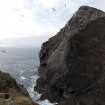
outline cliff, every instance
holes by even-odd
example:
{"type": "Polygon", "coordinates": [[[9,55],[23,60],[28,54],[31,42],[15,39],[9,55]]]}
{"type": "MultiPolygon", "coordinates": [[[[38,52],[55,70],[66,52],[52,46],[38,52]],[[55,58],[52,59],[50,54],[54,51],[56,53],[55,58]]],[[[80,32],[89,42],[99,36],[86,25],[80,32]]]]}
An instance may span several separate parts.
{"type": "Polygon", "coordinates": [[[79,8],[79,9],[62,29],[54,36],[44,43],[43,44],[39,55],[40,61],[39,73],[40,77],[37,81],[37,85],[35,88],[39,93],[43,93],[41,99],[48,99],[52,102],[58,102],[58,105],[105,105],[105,52],[105,12],[102,11],[91,7],[85,6],[83,6],[79,8]]]}
{"type": "Polygon", "coordinates": [[[26,89],[22,86],[18,84],[17,83],[14,78],[11,77],[8,73],[4,73],[0,71],[0,105],[39,105],[34,103],[33,102],[30,97],[26,89]]]}

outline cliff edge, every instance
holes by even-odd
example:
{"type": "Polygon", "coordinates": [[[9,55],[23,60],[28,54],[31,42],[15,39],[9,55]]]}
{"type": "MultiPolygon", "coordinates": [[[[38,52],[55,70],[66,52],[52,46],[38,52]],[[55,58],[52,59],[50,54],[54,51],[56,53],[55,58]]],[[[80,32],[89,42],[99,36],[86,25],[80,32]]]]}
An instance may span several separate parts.
{"type": "Polygon", "coordinates": [[[18,84],[17,83],[14,78],[7,73],[1,72],[0,70],[0,105],[37,105],[39,104],[35,104],[30,97],[26,89],[22,86],[18,84]]]}

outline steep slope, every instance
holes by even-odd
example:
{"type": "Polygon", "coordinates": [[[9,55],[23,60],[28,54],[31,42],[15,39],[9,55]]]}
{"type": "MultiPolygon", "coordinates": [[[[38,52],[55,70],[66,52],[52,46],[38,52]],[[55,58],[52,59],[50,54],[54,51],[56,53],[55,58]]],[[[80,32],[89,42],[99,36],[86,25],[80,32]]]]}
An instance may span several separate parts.
{"type": "Polygon", "coordinates": [[[4,73],[0,71],[0,105],[39,105],[34,103],[33,102],[28,93],[26,89],[22,86],[16,83],[15,79],[11,77],[8,73],[4,73]]]}
{"type": "Polygon", "coordinates": [[[37,81],[37,86],[34,88],[40,93],[42,93],[42,99],[46,99],[46,98],[53,102],[57,102],[61,105],[105,105],[105,12],[96,9],[91,7],[85,6],[83,6],[79,8],[79,9],[73,16],[70,21],[66,24],[64,28],[63,28],[54,36],[47,41],[47,42],[43,43],[40,53],[39,58],[40,56],[40,62],[39,73],[40,77],[37,81]]]}

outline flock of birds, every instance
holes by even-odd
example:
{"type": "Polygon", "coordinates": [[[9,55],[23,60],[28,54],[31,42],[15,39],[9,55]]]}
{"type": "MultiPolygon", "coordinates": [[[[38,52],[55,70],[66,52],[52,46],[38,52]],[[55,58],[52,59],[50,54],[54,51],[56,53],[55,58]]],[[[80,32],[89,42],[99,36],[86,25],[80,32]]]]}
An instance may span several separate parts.
{"type": "MultiPolygon", "coordinates": [[[[24,18],[25,16],[21,13],[22,9],[18,8],[17,8],[14,10],[18,13],[19,13],[20,18],[24,18]]],[[[64,7],[65,8],[66,8],[68,3],[70,0],[66,1],[68,0],[65,0],[64,7]]],[[[58,10],[54,7],[51,8],[53,12],[56,12],[58,10]]]]}
{"type": "MultiPolygon", "coordinates": [[[[15,9],[15,11],[19,13],[19,16],[21,19],[25,17],[24,14],[21,13],[22,9],[15,9]]],[[[70,3],[70,0],[65,0],[64,3],[64,8],[67,8],[70,3]]],[[[93,3],[95,1],[93,0],[82,0],[88,3],[93,3]]],[[[53,12],[57,12],[57,9],[54,7],[51,8],[53,12]]],[[[19,20],[20,20],[20,19],[19,18],[19,20]]]]}

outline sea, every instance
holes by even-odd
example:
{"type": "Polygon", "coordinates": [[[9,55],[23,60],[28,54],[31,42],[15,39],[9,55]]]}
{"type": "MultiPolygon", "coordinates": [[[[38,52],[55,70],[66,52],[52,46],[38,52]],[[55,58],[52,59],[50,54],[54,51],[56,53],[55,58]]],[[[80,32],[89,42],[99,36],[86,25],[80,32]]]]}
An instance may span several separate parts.
{"type": "MultiPolygon", "coordinates": [[[[40,98],[41,94],[38,94],[38,93],[34,91],[34,87],[36,84],[36,80],[37,80],[39,76],[38,75],[39,59],[39,54],[40,48],[36,47],[37,48],[31,47],[1,47],[0,50],[0,70],[4,72],[10,73],[16,80],[19,84],[23,84],[25,88],[26,88],[33,100],[33,101],[37,101],[40,98]]],[[[43,101],[39,101],[37,102],[41,105],[55,105],[53,104],[49,103],[48,99],[43,101]]]]}

